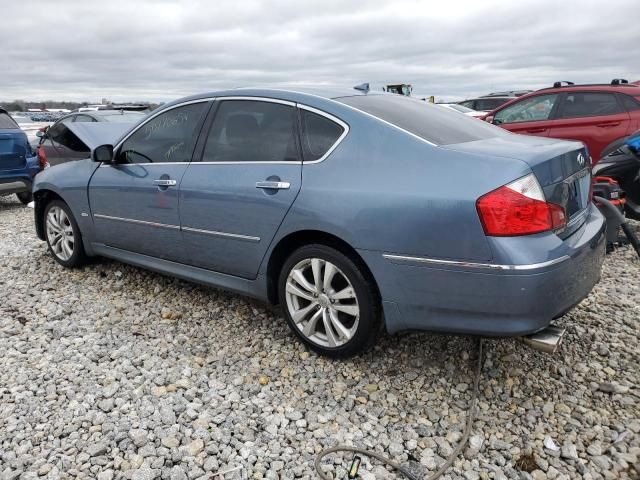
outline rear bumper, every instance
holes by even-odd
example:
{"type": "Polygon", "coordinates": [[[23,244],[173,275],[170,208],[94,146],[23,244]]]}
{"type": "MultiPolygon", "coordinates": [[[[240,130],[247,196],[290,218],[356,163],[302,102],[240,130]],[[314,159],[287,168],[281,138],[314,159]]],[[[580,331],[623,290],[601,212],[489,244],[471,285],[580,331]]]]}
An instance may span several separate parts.
{"type": "Polygon", "coordinates": [[[32,188],[32,181],[25,178],[18,179],[14,178],[12,179],[0,179],[0,196],[10,195],[17,193],[30,192],[32,188]]]}
{"type": "Polygon", "coordinates": [[[436,260],[396,255],[382,255],[378,252],[361,252],[375,276],[382,294],[387,328],[391,332],[406,330],[426,330],[490,336],[519,336],[535,332],[547,326],[551,321],[569,310],[586,297],[599,279],[605,250],[605,220],[593,205],[583,227],[562,243],[564,248],[554,250],[554,257],[527,264],[487,264],[436,260]]]}

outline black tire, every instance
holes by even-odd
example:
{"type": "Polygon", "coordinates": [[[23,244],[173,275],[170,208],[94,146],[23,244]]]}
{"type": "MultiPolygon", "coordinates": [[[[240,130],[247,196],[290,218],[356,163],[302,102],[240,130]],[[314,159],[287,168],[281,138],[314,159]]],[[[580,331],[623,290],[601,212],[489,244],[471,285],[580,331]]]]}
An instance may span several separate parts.
{"type": "MultiPolygon", "coordinates": [[[[297,249],[286,260],[281,270],[278,281],[279,300],[284,315],[291,329],[309,348],[322,355],[333,358],[343,358],[355,355],[365,351],[373,345],[380,330],[381,322],[381,303],[377,289],[365,267],[361,265],[361,261],[355,260],[335,249],[321,244],[311,244],[297,249]],[[343,281],[342,289],[345,285],[352,288],[355,295],[355,301],[358,309],[357,322],[353,321],[351,328],[354,332],[349,340],[338,346],[321,345],[311,338],[307,337],[293,319],[287,297],[287,284],[290,274],[295,267],[312,259],[318,259],[331,264],[338,269],[339,276],[333,283],[343,281]],[[350,285],[343,283],[347,281],[350,285]]],[[[317,304],[311,312],[317,312],[323,308],[317,304]]],[[[334,300],[328,300],[332,303],[328,308],[335,306],[334,300]]],[[[344,314],[335,311],[336,316],[344,314]]],[[[328,289],[335,293],[332,286],[328,289]]],[[[324,326],[320,325],[320,330],[324,330],[324,326]]],[[[305,304],[309,306],[312,302],[305,304]]]]}
{"type": "Polygon", "coordinates": [[[49,251],[55,260],[61,265],[67,268],[77,268],[84,265],[87,259],[83,245],[81,232],[73,215],[67,204],[60,200],[53,200],[45,206],[42,220],[43,224],[43,228],[49,251]],[[55,208],[59,208],[65,213],[68,220],[68,224],[71,228],[73,237],[73,243],[72,254],[67,258],[63,258],[57,254],[52,245],[52,240],[47,223],[48,214],[55,208]]]}
{"type": "Polygon", "coordinates": [[[25,192],[17,193],[16,195],[19,200],[22,204],[26,205],[32,201],[33,199],[32,192],[28,191],[30,192],[25,192]]]}

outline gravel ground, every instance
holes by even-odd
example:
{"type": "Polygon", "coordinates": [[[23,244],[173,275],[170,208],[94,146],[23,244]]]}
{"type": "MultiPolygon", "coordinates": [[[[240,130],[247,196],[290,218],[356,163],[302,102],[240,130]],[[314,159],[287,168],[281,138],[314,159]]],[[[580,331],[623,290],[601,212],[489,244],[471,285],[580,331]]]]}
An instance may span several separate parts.
{"type": "MultiPolygon", "coordinates": [[[[11,198],[0,199],[0,467],[0,478],[194,479],[209,478],[216,471],[237,466],[246,468],[249,478],[315,478],[313,459],[321,449],[340,442],[373,448],[426,474],[435,470],[460,439],[470,398],[477,346],[475,339],[425,334],[383,336],[374,350],[350,361],[329,361],[310,353],[297,342],[278,313],[242,297],[194,285],[107,260],[96,261],[82,270],[68,271],[55,264],[33,232],[32,211],[11,198]]],[[[470,446],[442,479],[561,479],[640,478],[640,428],[638,320],[640,309],[640,263],[628,246],[607,257],[601,282],[583,303],[560,321],[569,331],[563,350],[555,356],[544,356],[513,340],[486,340],[478,416],[470,446]]],[[[363,462],[363,480],[395,477],[380,466],[363,462]]],[[[346,479],[347,458],[335,457],[325,468],[346,479]]]]}

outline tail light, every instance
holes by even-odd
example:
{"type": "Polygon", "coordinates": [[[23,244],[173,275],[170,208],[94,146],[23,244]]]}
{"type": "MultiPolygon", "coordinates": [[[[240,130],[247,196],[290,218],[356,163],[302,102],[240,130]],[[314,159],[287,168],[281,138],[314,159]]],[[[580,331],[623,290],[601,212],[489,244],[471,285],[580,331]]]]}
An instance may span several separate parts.
{"type": "Polygon", "coordinates": [[[47,160],[45,151],[42,145],[37,146],[37,155],[39,163],[41,169],[45,169],[49,167],[50,166],[47,160]]]}
{"type": "Polygon", "coordinates": [[[517,180],[484,195],[477,200],[476,205],[478,213],[486,235],[491,236],[517,236],[533,234],[563,228],[566,224],[565,210],[561,206],[546,202],[543,192],[533,173],[517,180]]]}

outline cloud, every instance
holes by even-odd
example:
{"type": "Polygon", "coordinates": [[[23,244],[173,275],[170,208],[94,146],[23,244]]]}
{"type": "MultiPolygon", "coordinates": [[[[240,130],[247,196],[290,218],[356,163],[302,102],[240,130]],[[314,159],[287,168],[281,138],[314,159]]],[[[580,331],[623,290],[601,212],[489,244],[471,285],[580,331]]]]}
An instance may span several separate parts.
{"type": "Polygon", "coordinates": [[[412,83],[417,93],[451,99],[511,88],[537,88],[550,85],[554,81],[599,82],[617,78],[640,79],[640,32],[628,17],[637,9],[636,0],[614,0],[606,3],[589,1],[552,2],[547,0],[510,2],[484,1],[431,2],[413,1],[391,1],[349,2],[333,0],[300,2],[291,0],[229,2],[189,1],[113,0],[101,3],[76,0],[46,2],[26,1],[3,4],[4,27],[0,30],[0,44],[3,48],[0,82],[0,99],[44,99],[95,100],[105,97],[115,100],[166,100],[193,93],[238,86],[288,84],[332,84],[353,85],[367,81],[377,87],[389,83],[412,83]]]}

